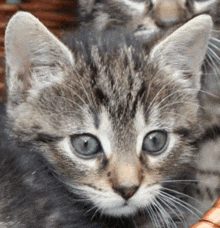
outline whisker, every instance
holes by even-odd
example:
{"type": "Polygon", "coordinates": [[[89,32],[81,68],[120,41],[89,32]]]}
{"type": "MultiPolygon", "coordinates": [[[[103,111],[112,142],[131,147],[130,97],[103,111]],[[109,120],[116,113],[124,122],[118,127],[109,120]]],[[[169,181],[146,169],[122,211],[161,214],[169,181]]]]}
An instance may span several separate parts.
{"type": "MultiPolygon", "coordinates": [[[[70,87],[70,85],[65,84],[64,86],[67,88],[71,89],[71,93],[73,93],[76,97],[80,99],[87,108],[87,111],[88,109],[91,113],[91,111],[88,104],[79,94],[74,91],[72,87],[70,87]]],[[[90,99],[87,95],[87,92],[86,94],[87,98],[89,103],[90,103],[91,106],[93,106],[90,101],[90,99]]],[[[84,88],[83,84],[82,87],[84,88]]],[[[86,92],[85,90],[84,92],[86,92]]]]}
{"type": "Polygon", "coordinates": [[[87,214],[96,208],[96,206],[91,207],[89,210],[86,211],[87,214]]]}
{"type": "MultiPolygon", "coordinates": [[[[198,91],[195,89],[188,88],[184,89],[178,90],[170,94],[164,98],[157,104],[158,106],[165,101],[167,101],[165,100],[172,96],[179,93],[179,92],[188,91],[198,91]]],[[[188,104],[190,103],[194,105],[196,105],[200,107],[203,107],[199,104],[198,104],[190,102],[180,101],[175,101],[177,102],[173,102],[165,105],[161,107],[162,108],[158,110],[162,110],[161,109],[174,104],[188,103],[188,104]]],[[[149,105],[147,110],[151,110],[150,109],[155,101],[156,100],[156,96],[160,94],[158,93],[163,91],[161,89],[156,95],[149,105]]],[[[206,91],[202,90],[201,91],[201,92],[206,93],[212,96],[212,95],[214,96],[216,96],[206,91]]],[[[165,88],[163,85],[163,89],[165,88]]],[[[204,106],[203,108],[205,109],[204,106]]]]}
{"type": "MultiPolygon", "coordinates": [[[[215,50],[220,51],[220,48],[213,43],[210,43],[208,45],[210,50],[213,50],[211,47],[213,47],[215,50]],[[212,46],[210,47],[210,46],[212,46]]],[[[218,57],[219,57],[219,56],[218,57]]]]}
{"type": "Polygon", "coordinates": [[[158,193],[166,196],[170,199],[170,200],[184,208],[190,212],[198,219],[200,219],[200,218],[202,214],[201,210],[200,212],[199,210],[188,203],[174,196],[164,192],[162,192],[158,193]]]}
{"type": "Polygon", "coordinates": [[[162,216],[158,216],[161,222],[161,224],[163,224],[164,226],[164,223],[167,228],[168,226],[166,219],[167,218],[165,218],[163,213],[158,205],[158,201],[155,199],[153,203],[153,205],[157,213],[158,213],[162,216]]]}
{"type": "Polygon", "coordinates": [[[163,187],[161,188],[168,191],[169,191],[173,193],[175,193],[182,196],[186,197],[195,201],[201,204],[202,203],[198,200],[184,193],[179,192],[175,190],[163,187]]]}
{"type": "MultiPolygon", "coordinates": [[[[190,104],[195,106],[202,107],[200,104],[198,104],[191,102],[181,101],[177,101],[175,102],[169,103],[161,107],[160,107],[159,111],[160,111],[165,108],[175,104],[190,104]]],[[[204,110],[204,107],[203,108],[204,110]]]]}
{"type": "Polygon", "coordinates": [[[172,202],[169,198],[165,197],[161,197],[161,200],[163,200],[165,205],[169,207],[174,213],[178,218],[184,226],[186,228],[188,228],[188,223],[186,221],[185,217],[183,215],[182,211],[180,211],[178,207],[173,203],[175,202],[172,202]],[[176,212],[177,210],[178,214],[176,212]],[[169,206],[170,205],[172,206],[169,206]]]}
{"type": "Polygon", "coordinates": [[[180,184],[178,183],[182,184],[180,182],[184,183],[188,182],[189,183],[205,183],[205,181],[199,180],[164,180],[166,181],[161,181],[161,183],[175,183],[180,184]]]}
{"type": "MultiPolygon", "coordinates": [[[[170,205],[174,206],[171,204],[173,203],[170,203],[167,199],[167,201],[163,198],[166,198],[161,196],[160,199],[164,204],[167,208],[169,208],[170,211],[176,216],[177,216],[177,218],[181,221],[182,225],[184,223],[184,219],[182,213],[181,214],[179,210],[178,211],[180,214],[180,217],[178,213],[177,215],[177,213],[170,205]]],[[[174,222],[175,226],[176,228],[176,225],[174,222]]]]}
{"type": "Polygon", "coordinates": [[[172,114],[178,116],[187,121],[191,123],[192,123],[194,122],[190,120],[192,119],[185,118],[187,117],[179,113],[171,112],[166,111],[162,113],[165,114],[170,114],[171,115],[172,114]]]}
{"type": "MultiPolygon", "coordinates": [[[[218,61],[219,62],[220,62],[220,58],[219,57],[215,52],[214,50],[210,48],[209,50],[216,61],[217,59],[218,61]]],[[[217,49],[219,52],[220,49],[215,46],[216,45],[210,44],[211,47],[212,45],[212,47],[217,49]]]]}
{"type": "MultiPolygon", "coordinates": [[[[171,215],[165,210],[161,203],[157,202],[161,205],[160,206],[164,212],[167,216],[167,217],[170,222],[170,223],[174,225],[174,227],[178,228],[176,225],[176,224],[173,219],[171,215]]],[[[162,197],[158,198],[161,200],[162,197]]]]}
{"type": "MultiPolygon", "coordinates": [[[[147,111],[151,108],[154,103],[156,99],[160,94],[166,87],[169,83],[170,85],[170,82],[168,82],[164,85],[163,86],[157,93],[154,97],[150,104],[149,105],[147,111]]],[[[150,88],[149,89],[150,91],[150,88]]]]}
{"type": "Polygon", "coordinates": [[[157,199],[157,204],[161,211],[161,213],[164,213],[165,217],[164,216],[165,220],[165,221],[167,225],[167,227],[170,227],[170,220],[173,224],[174,223],[175,227],[177,228],[173,220],[171,217],[164,208],[158,200],[157,199]]]}
{"type": "Polygon", "coordinates": [[[92,221],[94,217],[95,217],[99,210],[99,209],[98,207],[91,218],[91,222],[92,221]]]}
{"type": "Polygon", "coordinates": [[[155,215],[151,205],[145,209],[147,210],[147,211],[149,215],[151,220],[154,227],[155,228],[155,224],[157,228],[158,227],[160,226],[158,226],[158,222],[156,216],[157,215],[155,215]]]}
{"type": "Polygon", "coordinates": [[[215,63],[212,57],[212,51],[211,53],[210,49],[208,49],[207,56],[206,60],[209,61],[207,60],[211,61],[211,63],[209,62],[210,63],[210,67],[214,70],[215,74],[215,75],[219,76],[219,71],[218,67],[215,63]]]}
{"type": "MultiPolygon", "coordinates": [[[[206,59],[205,60],[212,69],[213,65],[212,55],[209,50],[208,48],[206,55],[206,59]]],[[[215,63],[214,66],[215,68],[215,63]]],[[[216,68],[215,70],[217,70],[216,68]]],[[[210,74],[210,73],[209,72],[209,74],[210,74]]]]}
{"type": "MultiPolygon", "coordinates": [[[[216,42],[220,44],[220,39],[217,38],[212,36],[211,38],[210,36],[210,40],[214,40],[216,42]]],[[[213,30],[215,31],[219,33],[220,33],[220,31],[218,30],[213,30]]]]}

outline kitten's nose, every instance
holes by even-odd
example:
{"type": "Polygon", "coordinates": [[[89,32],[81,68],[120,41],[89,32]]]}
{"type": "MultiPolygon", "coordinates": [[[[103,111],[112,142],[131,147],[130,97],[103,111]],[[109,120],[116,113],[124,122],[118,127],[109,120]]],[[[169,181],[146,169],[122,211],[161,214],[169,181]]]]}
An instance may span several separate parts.
{"type": "Polygon", "coordinates": [[[115,187],[114,190],[119,194],[126,200],[127,200],[133,196],[137,190],[138,190],[139,186],[126,187],[122,186],[117,186],[119,187],[115,187]]]}

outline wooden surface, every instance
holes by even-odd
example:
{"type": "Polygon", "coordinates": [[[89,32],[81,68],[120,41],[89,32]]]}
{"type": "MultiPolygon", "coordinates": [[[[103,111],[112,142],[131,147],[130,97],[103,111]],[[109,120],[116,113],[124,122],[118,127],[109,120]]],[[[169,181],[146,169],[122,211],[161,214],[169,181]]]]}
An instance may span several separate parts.
{"type": "Polygon", "coordinates": [[[220,228],[220,197],[217,201],[210,210],[209,210],[204,214],[199,222],[191,226],[190,228],[220,228]]]}

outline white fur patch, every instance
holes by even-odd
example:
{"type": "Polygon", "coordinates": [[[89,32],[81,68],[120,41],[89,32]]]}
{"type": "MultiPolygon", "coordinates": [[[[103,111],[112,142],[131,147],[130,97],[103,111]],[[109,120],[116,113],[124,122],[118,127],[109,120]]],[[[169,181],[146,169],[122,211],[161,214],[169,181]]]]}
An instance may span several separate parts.
{"type": "Polygon", "coordinates": [[[152,203],[159,192],[161,186],[157,184],[156,185],[150,186],[141,186],[135,194],[127,201],[120,196],[120,195],[116,193],[112,190],[100,191],[95,189],[88,186],[86,186],[80,187],[80,189],[83,193],[83,195],[91,200],[102,214],[104,214],[116,217],[127,216],[134,214],[140,209],[144,209],[152,203]]]}

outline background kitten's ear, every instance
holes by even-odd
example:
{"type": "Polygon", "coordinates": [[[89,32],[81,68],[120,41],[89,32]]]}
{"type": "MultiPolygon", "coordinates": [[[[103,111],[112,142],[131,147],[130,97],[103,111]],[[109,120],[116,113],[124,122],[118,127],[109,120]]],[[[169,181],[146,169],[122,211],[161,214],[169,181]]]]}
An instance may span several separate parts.
{"type": "Polygon", "coordinates": [[[6,60],[7,76],[6,80],[9,92],[18,95],[33,86],[37,87],[35,82],[39,81],[38,86],[43,86],[47,82],[54,80],[58,80],[59,77],[57,68],[62,68],[68,65],[73,65],[74,61],[71,53],[66,46],[59,41],[39,20],[29,13],[25,12],[18,12],[10,20],[6,29],[5,40],[5,48],[6,60]]]}
{"type": "Polygon", "coordinates": [[[185,73],[192,76],[191,82],[197,87],[199,86],[200,76],[201,67],[207,50],[209,39],[212,27],[212,18],[208,15],[201,15],[194,18],[179,28],[170,35],[164,40],[160,43],[152,50],[151,55],[152,60],[155,61],[161,65],[161,69],[168,69],[168,71],[173,72],[177,71],[185,73]]]}

